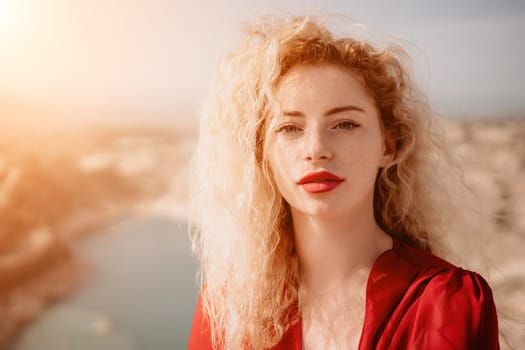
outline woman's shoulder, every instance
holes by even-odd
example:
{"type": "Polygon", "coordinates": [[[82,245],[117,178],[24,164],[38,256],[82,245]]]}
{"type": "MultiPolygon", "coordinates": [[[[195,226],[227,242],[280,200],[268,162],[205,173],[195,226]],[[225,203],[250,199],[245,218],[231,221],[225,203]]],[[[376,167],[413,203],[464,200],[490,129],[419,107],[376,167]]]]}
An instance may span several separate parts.
{"type": "Polygon", "coordinates": [[[426,286],[437,287],[441,284],[451,287],[451,289],[455,289],[454,287],[466,285],[478,286],[483,289],[490,289],[485,279],[477,273],[457,266],[433,254],[429,251],[414,247],[400,241],[394,240],[393,248],[380,256],[372,267],[370,279],[372,284],[380,283],[384,280],[390,283],[397,280],[402,284],[423,284],[426,286]]]}
{"type": "Polygon", "coordinates": [[[397,243],[397,247],[393,248],[394,254],[389,263],[391,269],[404,270],[408,293],[417,295],[418,299],[422,298],[431,301],[433,306],[439,306],[439,301],[455,309],[469,307],[473,309],[488,302],[493,304],[493,296],[491,288],[486,280],[478,273],[455,265],[443,259],[436,256],[430,252],[401,243],[397,243]],[[457,308],[452,304],[458,303],[457,308]]]}
{"type": "Polygon", "coordinates": [[[434,349],[433,344],[439,344],[445,348],[465,348],[498,349],[498,335],[497,316],[491,289],[486,280],[477,273],[454,265],[426,251],[397,242],[389,254],[385,255],[378,263],[369,289],[371,302],[379,306],[384,317],[388,319],[384,338],[410,347],[434,349]],[[392,286],[390,297],[381,299],[381,291],[388,285],[392,286]]]}
{"type": "Polygon", "coordinates": [[[427,251],[398,242],[394,248],[394,258],[399,260],[399,267],[404,266],[413,273],[413,282],[426,284],[425,293],[432,291],[436,293],[443,293],[450,296],[452,295],[461,294],[468,296],[481,296],[488,293],[492,298],[492,291],[487,281],[478,273],[455,265],[427,251]]]}

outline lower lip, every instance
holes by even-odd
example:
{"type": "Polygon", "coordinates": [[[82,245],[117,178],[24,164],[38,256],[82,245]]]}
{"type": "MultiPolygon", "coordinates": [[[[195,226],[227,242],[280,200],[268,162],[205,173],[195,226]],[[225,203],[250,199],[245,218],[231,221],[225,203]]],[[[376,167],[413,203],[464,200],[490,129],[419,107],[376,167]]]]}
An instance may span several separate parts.
{"type": "Polygon", "coordinates": [[[314,182],[306,183],[301,185],[303,189],[307,192],[312,193],[319,193],[328,192],[333,190],[338,186],[340,185],[342,181],[325,181],[323,182],[314,182]]]}

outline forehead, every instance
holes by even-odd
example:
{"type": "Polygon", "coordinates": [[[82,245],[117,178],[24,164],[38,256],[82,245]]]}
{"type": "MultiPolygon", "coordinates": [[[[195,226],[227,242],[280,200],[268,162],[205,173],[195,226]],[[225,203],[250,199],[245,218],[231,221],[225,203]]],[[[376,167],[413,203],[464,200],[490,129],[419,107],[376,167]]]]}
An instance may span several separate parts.
{"type": "Polygon", "coordinates": [[[365,105],[375,105],[373,98],[366,88],[360,75],[351,69],[337,65],[300,65],[292,67],[288,72],[287,71],[276,86],[276,97],[281,106],[285,108],[292,107],[301,107],[294,105],[315,103],[330,104],[359,103],[365,105]]]}

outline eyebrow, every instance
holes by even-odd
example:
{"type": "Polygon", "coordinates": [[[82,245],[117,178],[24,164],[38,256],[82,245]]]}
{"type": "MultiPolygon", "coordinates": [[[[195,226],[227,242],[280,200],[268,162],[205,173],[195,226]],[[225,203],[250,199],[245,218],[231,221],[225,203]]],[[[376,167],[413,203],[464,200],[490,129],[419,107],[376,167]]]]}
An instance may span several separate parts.
{"type": "MultiPolygon", "coordinates": [[[[326,116],[328,116],[336,114],[347,111],[357,111],[365,113],[364,109],[360,107],[353,105],[348,105],[344,106],[337,107],[330,109],[323,114],[326,116]]],[[[283,111],[283,115],[285,116],[296,117],[304,117],[304,113],[300,111],[283,111]]]]}

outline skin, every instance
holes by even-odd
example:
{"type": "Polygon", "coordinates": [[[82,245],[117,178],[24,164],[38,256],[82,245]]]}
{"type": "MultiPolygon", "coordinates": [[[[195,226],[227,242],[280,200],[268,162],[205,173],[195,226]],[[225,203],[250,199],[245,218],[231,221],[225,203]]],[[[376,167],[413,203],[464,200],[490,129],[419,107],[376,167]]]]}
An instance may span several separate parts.
{"type": "Polygon", "coordinates": [[[282,113],[269,122],[266,149],[269,165],[280,193],[290,205],[294,229],[295,242],[301,266],[301,306],[303,349],[333,348],[338,349],[357,349],[364,318],[367,280],[371,267],[379,255],[392,247],[392,239],[380,229],[374,219],[373,206],[374,183],[379,169],[393,160],[393,152],[389,151],[382,131],[376,104],[356,73],[345,67],[333,65],[300,65],[294,67],[283,76],[276,89],[276,95],[282,113]],[[345,180],[332,191],[311,194],[296,182],[306,174],[318,170],[328,171],[345,180]]]}

